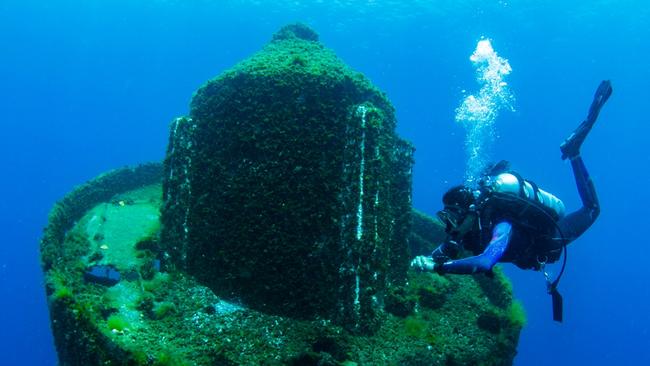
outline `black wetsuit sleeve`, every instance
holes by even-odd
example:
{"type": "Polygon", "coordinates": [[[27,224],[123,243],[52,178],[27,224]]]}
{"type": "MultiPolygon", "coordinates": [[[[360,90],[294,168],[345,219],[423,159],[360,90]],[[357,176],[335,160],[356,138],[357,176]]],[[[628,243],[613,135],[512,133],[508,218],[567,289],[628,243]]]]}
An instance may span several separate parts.
{"type": "Polygon", "coordinates": [[[437,247],[431,254],[432,259],[437,263],[440,263],[457,257],[460,250],[460,245],[454,241],[448,240],[437,247]]]}

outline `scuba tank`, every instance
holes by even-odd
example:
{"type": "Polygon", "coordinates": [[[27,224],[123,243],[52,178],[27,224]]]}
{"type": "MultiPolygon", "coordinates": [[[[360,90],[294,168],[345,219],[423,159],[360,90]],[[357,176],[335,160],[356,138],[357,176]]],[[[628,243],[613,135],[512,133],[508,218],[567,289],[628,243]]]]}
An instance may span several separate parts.
{"type": "Polygon", "coordinates": [[[507,194],[512,194],[536,203],[542,206],[557,220],[565,215],[565,207],[562,201],[554,195],[539,188],[532,182],[528,181],[513,173],[505,172],[492,177],[488,177],[486,184],[492,192],[507,194]]]}
{"type": "MultiPolygon", "coordinates": [[[[527,245],[522,246],[520,250],[511,252],[513,256],[511,262],[520,267],[526,269],[532,268],[539,269],[540,264],[539,257],[547,258],[543,261],[551,263],[559,259],[562,248],[566,241],[563,234],[559,231],[558,222],[565,214],[565,206],[561,200],[549,192],[539,189],[535,183],[524,179],[517,173],[511,170],[501,170],[484,176],[480,183],[479,193],[476,202],[476,210],[479,214],[479,227],[482,243],[488,240],[491,234],[490,230],[483,230],[483,227],[491,228],[495,224],[500,221],[506,220],[518,228],[518,232],[526,236],[527,245]]],[[[479,252],[483,248],[478,246],[479,252]]]]}

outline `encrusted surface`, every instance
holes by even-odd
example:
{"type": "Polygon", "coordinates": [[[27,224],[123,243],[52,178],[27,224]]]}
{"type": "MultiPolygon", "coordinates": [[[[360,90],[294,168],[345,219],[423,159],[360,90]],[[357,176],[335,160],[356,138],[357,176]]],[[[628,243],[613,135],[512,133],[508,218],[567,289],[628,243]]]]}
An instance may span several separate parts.
{"type": "Polygon", "coordinates": [[[315,33],[304,26],[295,25],[284,28],[259,52],[202,86],[193,97],[190,117],[178,119],[172,124],[169,147],[165,161],[162,246],[167,249],[171,264],[188,272],[221,296],[243,302],[260,311],[306,319],[328,319],[356,331],[370,333],[378,328],[381,317],[383,296],[389,284],[404,284],[409,261],[406,243],[410,225],[412,146],[396,136],[394,111],[387,98],[362,75],[351,70],[331,51],[318,42],[315,33]]]}
{"type": "MultiPolygon", "coordinates": [[[[64,253],[46,273],[53,328],[61,365],[406,365],[508,365],[512,360],[523,319],[520,306],[513,302],[509,284],[498,270],[494,280],[483,276],[445,276],[410,273],[407,285],[391,287],[385,303],[386,310],[379,328],[372,337],[356,335],[328,321],[308,321],[266,314],[223,299],[182,271],[151,272],[145,264],[152,258],[159,258],[164,254],[157,246],[150,216],[161,203],[162,189],[158,183],[127,192],[116,192],[104,202],[89,202],[86,210],[59,243],[49,242],[64,253]],[[138,274],[111,287],[82,280],[84,271],[95,263],[111,264],[123,271],[134,270],[138,274]],[[119,225],[126,217],[135,224],[128,238],[118,235],[119,225]],[[103,244],[98,245],[94,219],[100,212],[102,217],[103,244]],[[107,253],[118,248],[136,257],[127,260],[107,253]],[[105,238],[120,238],[115,246],[105,238]],[[144,213],[142,217],[132,216],[135,211],[144,213]],[[95,255],[98,251],[108,252],[102,257],[95,255]],[[118,262],[109,263],[108,257],[118,262]]],[[[435,232],[418,232],[419,237],[427,237],[435,232]]],[[[428,230],[440,230],[432,221],[428,230]]],[[[81,188],[92,191],[94,182],[81,188]]],[[[50,224],[48,230],[58,230],[50,224]]]]}

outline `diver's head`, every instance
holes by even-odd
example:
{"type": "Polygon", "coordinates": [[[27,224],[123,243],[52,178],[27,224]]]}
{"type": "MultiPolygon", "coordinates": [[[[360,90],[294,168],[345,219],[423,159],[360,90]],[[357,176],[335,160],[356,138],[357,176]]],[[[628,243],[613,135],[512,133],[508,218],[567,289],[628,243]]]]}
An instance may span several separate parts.
{"type": "Polygon", "coordinates": [[[462,210],[466,211],[469,210],[471,205],[474,204],[475,199],[472,190],[462,185],[460,185],[452,188],[446,192],[443,196],[442,200],[445,208],[452,207],[457,210],[462,210]]]}
{"type": "Polygon", "coordinates": [[[461,185],[452,188],[444,194],[443,199],[444,208],[437,213],[438,218],[446,225],[445,231],[449,234],[458,235],[463,235],[472,229],[475,213],[473,207],[475,199],[472,191],[468,188],[461,185]]]}

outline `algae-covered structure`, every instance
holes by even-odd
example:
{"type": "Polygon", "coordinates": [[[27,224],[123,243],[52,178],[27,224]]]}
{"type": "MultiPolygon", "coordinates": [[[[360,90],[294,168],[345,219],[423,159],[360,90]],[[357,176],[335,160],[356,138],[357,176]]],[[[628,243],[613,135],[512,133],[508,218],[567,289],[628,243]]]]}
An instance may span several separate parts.
{"type": "Polygon", "coordinates": [[[390,284],[404,282],[409,259],[404,245],[409,229],[412,147],[396,135],[394,111],[387,99],[360,74],[351,70],[317,41],[318,37],[308,28],[283,28],[263,50],[201,87],[193,97],[190,118],[180,118],[173,123],[168,152],[165,162],[162,245],[170,252],[172,261],[222,296],[240,300],[261,311],[295,317],[332,319],[351,329],[369,331],[377,328],[382,297],[390,284]]]}
{"type": "Polygon", "coordinates": [[[413,273],[409,269],[410,257],[430,250],[445,235],[437,221],[411,208],[412,146],[395,134],[396,117],[389,100],[361,74],[352,70],[319,42],[317,33],[305,26],[298,24],[283,27],[262,50],[202,86],[193,97],[189,115],[172,121],[166,158],[163,162],[109,172],[79,187],[54,206],[41,248],[54,335],[61,365],[511,365],[524,316],[520,305],[513,301],[509,283],[498,270],[494,278],[413,273]]]}

